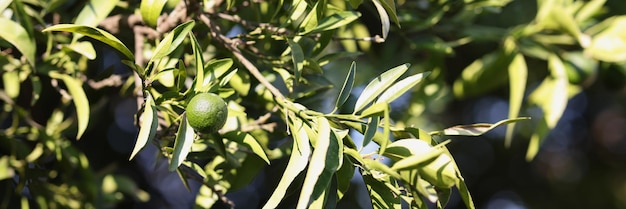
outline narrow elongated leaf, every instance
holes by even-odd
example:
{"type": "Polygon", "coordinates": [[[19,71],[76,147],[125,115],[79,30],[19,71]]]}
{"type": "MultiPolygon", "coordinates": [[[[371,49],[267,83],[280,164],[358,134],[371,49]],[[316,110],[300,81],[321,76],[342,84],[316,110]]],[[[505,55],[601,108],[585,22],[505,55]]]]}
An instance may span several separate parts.
{"type": "Polygon", "coordinates": [[[337,158],[339,150],[338,144],[336,142],[337,138],[331,133],[330,125],[328,121],[325,117],[318,117],[317,120],[317,128],[316,128],[318,136],[316,145],[311,157],[312,159],[309,165],[297,206],[298,209],[304,209],[308,207],[312,200],[316,199],[323,193],[330,183],[333,174],[338,169],[339,163],[339,159],[337,158]]]}
{"type": "Polygon", "coordinates": [[[194,21],[189,21],[179,25],[175,28],[169,33],[164,38],[157,46],[155,50],[154,54],[150,61],[154,61],[155,60],[160,59],[172,53],[183,41],[189,32],[194,27],[195,23],[194,21]]]}
{"type": "Polygon", "coordinates": [[[351,93],[354,84],[354,80],[356,72],[356,63],[353,61],[351,65],[343,85],[336,103],[335,107],[338,108],[342,106],[348,99],[351,93]]]}
{"type": "Polygon", "coordinates": [[[7,41],[17,48],[31,65],[34,66],[35,62],[35,58],[36,46],[34,41],[29,35],[27,31],[19,24],[11,20],[1,17],[0,18],[0,25],[2,25],[2,30],[0,30],[0,38],[7,41]]]}
{"type": "Polygon", "coordinates": [[[363,139],[362,146],[363,147],[367,146],[372,140],[377,132],[379,127],[378,127],[380,119],[380,117],[378,116],[372,116],[368,122],[363,139]]]}
{"type": "Polygon", "coordinates": [[[105,19],[117,4],[120,0],[105,0],[107,1],[99,0],[90,0],[83,8],[79,14],[74,22],[74,24],[78,25],[94,27],[98,25],[101,21],[105,19]]]}
{"type": "Polygon", "coordinates": [[[206,92],[209,88],[211,86],[204,86],[205,74],[204,60],[203,56],[202,51],[198,42],[193,33],[189,33],[190,38],[192,41],[192,48],[194,56],[196,72],[196,76],[194,82],[194,90],[197,92],[206,92]]]}
{"type": "Polygon", "coordinates": [[[347,192],[351,185],[350,181],[355,171],[355,167],[352,162],[347,161],[346,163],[343,163],[336,173],[335,176],[337,180],[337,191],[338,201],[342,199],[347,192]]]}
{"type": "Polygon", "coordinates": [[[341,11],[343,12],[338,12],[326,17],[319,21],[319,23],[316,27],[309,31],[302,32],[301,35],[303,35],[311,33],[315,33],[335,29],[348,24],[358,19],[361,15],[360,13],[352,11],[341,11]]]}
{"type": "MultiPolygon", "coordinates": [[[[172,155],[169,166],[169,170],[172,171],[176,170],[185,159],[189,153],[191,149],[191,145],[192,145],[196,135],[193,129],[189,124],[187,120],[186,114],[184,113],[180,123],[179,128],[177,132],[172,155]]],[[[220,138],[216,140],[221,140],[220,138]]]]}
{"type": "Polygon", "coordinates": [[[385,182],[380,181],[368,174],[369,175],[361,175],[364,181],[371,199],[372,207],[375,209],[401,209],[401,200],[398,195],[394,194],[385,184],[388,183],[397,186],[397,183],[392,179],[389,176],[383,177],[385,182]]]}
{"type": "Polygon", "coordinates": [[[385,109],[387,109],[389,108],[389,104],[387,103],[376,103],[363,110],[363,112],[358,116],[361,118],[363,118],[375,116],[382,116],[384,113],[385,109]]]}
{"type": "Polygon", "coordinates": [[[499,126],[530,119],[529,117],[519,117],[521,118],[506,119],[498,122],[494,124],[481,123],[477,124],[465,125],[460,125],[447,128],[442,131],[432,132],[431,135],[435,135],[458,136],[478,136],[483,134],[499,126]]]}
{"type": "Polygon", "coordinates": [[[208,85],[216,81],[222,74],[226,72],[232,67],[234,62],[231,58],[226,58],[224,59],[214,59],[210,60],[205,64],[204,69],[204,82],[201,84],[204,86],[208,85]]]}
{"type": "Polygon", "coordinates": [[[430,161],[434,159],[443,153],[443,149],[432,149],[430,151],[409,156],[398,161],[394,163],[391,169],[398,171],[401,170],[417,169],[418,168],[424,163],[430,161]]]}
{"type": "Polygon", "coordinates": [[[461,198],[465,204],[468,209],[474,209],[475,207],[473,200],[469,191],[464,181],[462,180],[458,182],[456,186],[459,191],[461,198]]]}
{"type": "Polygon", "coordinates": [[[140,127],[138,136],[133,150],[130,156],[129,160],[132,160],[137,153],[142,149],[143,149],[150,139],[153,139],[156,133],[158,126],[158,120],[156,107],[152,96],[149,91],[143,92],[146,96],[146,100],[144,104],[144,108],[140,118],[140,127]]]}
{"type": "Polygon", "coordinates": [[[317,1],[311,10],[306,16],[302,22],[299,27],[300,30],[307,31],[311,30],[317,26],[318,24],[318,10],[321,9],[319,6],[321,2],[322,5],[326,3],[323,1],[317,1]]]}
{"type": "Polygon", "coordinates": [[[355,104],[354,112],[355,113],[361,110],[367,105],[373,101],[379,94],[385,90],[390,86],[403,74],[407,71],[410,65],[408,64],[404,64],[391,69],[385,72],[378,76],[367,85],[357,100],[355,104]]]}
{"type": "Polygon", "coordinates": [[[50,71],[49,74],[50,78],[60,79],[63,81],[68,89],[74,103],[76,109],[78,124],[78,132],[76,138],[79,140],[87,128],[89,121],[90,113],[90,109],[89,102],[85,93],[83,89],[81,80],[65,74],[61,74],[55,71],[50,71]]]}
{"type": "Polygon", "coordinates": [[[236,131],[238,132],[230,132],[223,135],[228,139],[236,142],[247,147],[248,148],[255,154],[260,158],[264,160],[269,166],[270,162],[262,147],[258,142],[252,135],[242,132],[236,131]]]}
{"type": "Polygon", "coordinates": [[[534,92],[529,96],[531,101],[539,106],[544,111],[544,117],[543,121],[532,136],[526,156],[526,160],[532,160],[537,153],[540,145],[547,133],[556,126],[566,108],[568,101],[568,90],[569,82],[564,64],[558,56],[553,55],[548,58],[548,63],[551,74],[551,77],[546,78],[534,92]]]}
{"type": "Polygon", "coordinates": [[[269,200],[263,207],[265,209],[271,209],[276,208],[284,196],[288,188],[296,177],[305,169],[308,163],[308,159],[311,153],[311,149],[309,143],[309,139],[305,129],[303,121],[294,115],[290,117],[289,127],[294,139],[292,151],[289,161],[280,181],[269,200]]]}
{"type": "MultiPolygon", "coordinates": [[[[526,63],[522,54],[517,54],[511,63],[508,69],[509,77],[509,87],[510,91],[509,100],[509,111],[508,118],[514,118],[518,117],[523,101],[524,94],[526,89],[527,76],[528,72],[526,63]]],[[[511,123],[507,125],[505,141],[505,146],[510,147],[514,131],[515,123],[511,123]]]]}
{"type": "Polygon", "coordinates": [[[422,80],[422,78],[430,74],[430,72],[425,72],[408,77],[398,82],[393,85],[379,96],[379,97],[376,101],[376,103],[390,103],[415,86],[422,80]]]}
{"type": "Polygon", "coordinates": [[[380,4],[382,5],[389,15],[389,18],[394,22],[395,22],[398,27],[400,27],[400,23],[398,18],[397,15],[396,7],[395,2],[397,0],[380,0],[380,4]]]}
{"type": "Polygon", "coordinates": [[[140,6],[140,11],[143,21],[148,25],[152,27],[153,27],[157,26],[157,21],[160,15],[167,0],[142,0],[140,6]]]}
{"type": "Polygon", "coordinates": [[[83,41],[80,42],[75,42],[71,44],[67,47],[70,47],[68,48],[82,55],[91,60],[94,60],[96,57],[96,52],[91,42],[83,41]]]}
{"type": "MultiPolygon", "coordinates": [[[[388,33],[390,29],[390,23],[389,16],[387,13],[380,0],[372,0],[377,10],[381,21],[381,25],[382,29],[381,28],[382,34],[383,41],[384,40],[386,40],[388,33]]],[[[381,0],[384,1],[386,0],[381,0]]]]}
{"type": "Polygon", "coordinates": [[[88,36],[95,39],[100,41],[112,47],[118,51],[123,55],[124,55],[126,59],[130,60],[134,60],[134,54],[118,39],[116,37],[105,31],[100,29],[88,26],[84,26],[72,24],[59,24],[47,28],[43,30],[43,32],[52,31],[62,31],[76,33],[88,36]]]}
{"type": "Polygon", "coordinates": [[[298,84],[300,80],[302,72],[304,65],[304,54],[299,44],[293,40],[288,38],[287,41],[291,50],[291,56],[294,68],[294,89],[298,84]]]}

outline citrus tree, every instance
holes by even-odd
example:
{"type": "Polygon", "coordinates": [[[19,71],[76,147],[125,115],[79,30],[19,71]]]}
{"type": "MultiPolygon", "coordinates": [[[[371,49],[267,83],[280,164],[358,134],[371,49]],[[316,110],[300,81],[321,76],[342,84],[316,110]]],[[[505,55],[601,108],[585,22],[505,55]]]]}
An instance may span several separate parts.
{"type": "Polygon", "coordinates": [[[453,157],[447,149],[448,136],[478,136],[496,127],[527,119],[517,117],[524,97],[527,67],[525,56],[546,60],[550,70],[541,87],[534,90],[530,98],[546,112],[545,122],[532,138],[529,160],[536,154],[540,139],[555,125],[570,94],[562,94],[579,86],[568,73],[581,64],[568,59],[585,55],[591,61],[618,62],[624,59],[622,50],[608,47],[603,40],[625,40],[619,33],[623,17],[608,18],[598,25],[593,16],[600,11],[605,1],[544,1],[534,22],[505,30],[496,27],[474,28],[472,22],[484,11],[498,10],[510,1],[396,1],[390,0],[352,1],[244,1],[155,0],[127,1],[15,0],[1,2],[0,37],[3,88],[0,95],[3,102],[1,143],[0,174],[5,191],[3,207],[95,208],[112,207],[126,199],[145,201],[152,197],[135,180],[115,171],[115,166],[94,167],[107,156],[89,156],[98,147],[93,140],[102,140],[102,129],[110,123],[107,108],[114,98],[132,98],[133,127],[137,129],[133,143],[118,145],[128,148],[124,161],[133,160],[152,147],[156,164],[166,163],[169,172],[176,172],[180,180],[195,197],[194,207],[209,208],[222,204],[236,207],[225,195],[247,186],[264,168],[279,167],[278,180],[271,185],[273,192],[259,204],[264,208],[317,208],[334,207],[348,193],[354,174],[363,180],[374,208],[400,208],[403,203],[413,208],[445,207],[455,187],[467,208],[475,207],[471,196],[453,157]],[[460,97],[476,95],[497,87],[510,78],[511,100],[510,119],[491,124],[462,125],[430,131],[411,125],[407,117],[395,117],[392,103],[400,98],[415,97],[408,105],[423,105],[445,91],[442,62],[456,47],[476,41],[496,41],[502,46],[470,64],[453,85],[453,93],[460,97]],[[387,42],[403,43],[390,38],[393,34],[408,37],[411,50],[431,54],[429,68],[412,68],[410,64],[389,65],[373,70],[363,80],[358,62],[344,63],[362,53],[375,53],[372,44],[383,45],[387,42]],[[343,75],[339,85],[333,86],[331,75],[343,75]],[[362,147],[375,144],[376,150],[368,154],[362,147]],[[440,89],[434,91],[421,87],[420,82],[440,89]]]}

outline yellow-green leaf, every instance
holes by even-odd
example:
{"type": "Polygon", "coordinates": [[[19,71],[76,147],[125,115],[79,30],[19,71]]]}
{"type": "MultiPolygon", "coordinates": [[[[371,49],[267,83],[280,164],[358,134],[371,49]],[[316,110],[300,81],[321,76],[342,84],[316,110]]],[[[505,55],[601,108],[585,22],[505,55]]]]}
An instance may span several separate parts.
{"type": "Polygon", "coordinates": [[[146,99],[144,108],[142,113],[140,117],[140,127],[138,136],[133,150],[130,156],[129,160],[132,160],[135,155],[147,144],[149,140],[154,138],[158,127],[158,119],[157,114],[156,107],[154,103],[153,98],[149,91],[144,92],[146,95],[146,99]]]}
{"type": "Polygon", "coordinates": [[[29,35],[27,31],[19,24],[11,20],[1,17],[0,18],[0,25],[2,26],[2,30],[0,30],[0,38],[7,41],[17,48],[31,65],[34,66],[35,64],[35,58],[36,46],[34,41],[29,35]]]}
{"type": "MultiPolygon", "coordinates": [[[[509,118],[514,118],[518,117],[521,107],[526,87],[527,77],[528,71],[526,63],[523,54],[517,54],[509,66],[508,70],[509,76],[509,89],[510,93],[509,98],[509,118]]],[[[505,146],[509,147],[513,136],[515,123],[509,123],[507,127],[505,142],[505,146]]]]}
{"type": "MultiPolygon", "coordinates": [[[[179,128],[176,134],[176,140],[175,138],[174,148],[170,162],[169,166],[169,170],[172,171],[176,170],[185,159],[189,153],[193,144],[194,138],[195,140],[196,135],[193,129],[189,124],[187,120],[186,114],[184,113],[180,123],[179,128]]],[[[221,140],[220,138],[216,140],[221,140]]]]}
{"type": "Polygon", "coordinates": [[[72,97],[76,110],[77,117],[78,123],[78,132],[76,138],[79,140],[87,128],[89,122],[90,114],[90,109],[89,102],[85,93],[83,89],[81,80],[65,74],[61,74],[55,71],[50,71],[49,74],[50,78],[60,79],[64,82],[69,91],[69,92],[72,97]]]}
{"type": "Polygon", "coordinates": [[[284,171],[280,181],[269,199],[262,209],[271,209],[276,208],[286,193],[288,188],[296,177],[308,166],[308,159],[311,154],[311,148],[309,144],[309,138],[306,132],[304,122],[298,118],[294,114],[290,114],[289,128],[293,137],[293,141],[292,152],[287,165],[284,171]]]}
{"type": "Polygon", "coordinates": [[[367,105],[373,101],[382,92],[390,86],[403,74],[407,71],[410,65],[408,64],[404,64],[391,69],[383,73],[375,78],[368,84],[360,95],[355,104],[354,113],[358,112],[364,108],[367,105]]]}
{"type": "Polygon", "coordinates": [[[75,20],[74,24],[78,25],[94,27],[98,25],[101,21],[105,19],[117,4],[120,0],[90,0],[83,8],[75,20]]]}
{"type": "Polygon", "coordinates": [[[123,55],[124,55],[126,59],[130,60],[134,60],[134,54],[118,39],[114,36],[107,32],[98,28],[87,26],[78,25],[72,24],[58,24],[60,25],[55,25],[47,28],[43,30],[43,32],[52,31],[62,31],[76,33],[88,36],[95,39],[100,41],[112,47],[118,51],[123,55]]]}
{"type": "Polygon", "coordinates": [[[140,6],[140,11],[143,21],[148,25],[152,27],[156,27],[157,25],[157,21],[160,15],[167,0],[142,0],[140,6]]]}

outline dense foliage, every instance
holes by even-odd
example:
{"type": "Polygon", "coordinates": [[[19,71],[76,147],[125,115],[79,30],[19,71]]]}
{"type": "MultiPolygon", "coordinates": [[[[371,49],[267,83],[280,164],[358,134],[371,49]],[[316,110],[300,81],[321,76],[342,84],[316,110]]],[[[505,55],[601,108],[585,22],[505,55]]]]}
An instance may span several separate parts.
{"type": "Polygon", "coordinates": [[[240,203],[229,198],[227,194],[248,188],[262,177],[268,192],[247,205],[266,208],[323,208],[336,206],[349,194],[355,174],[366,186],[373,208],[400,208],[404,204],[412,208],[445,207],[451,197],[458,194],[466,208],[474,208],[474,202],[459,166],[447,147],[452,136],[479,136],[499,126],[507,126],[504,146],[511,147],[516,125],[521,122],[524,138],[530,139],[525,156],[529,162],[536,156],[542,143],[562,118],[570,99],[596,82],[599,72],[612,72],[623,80],[626,67],[626,16],[618,16],[606,7],[611,1],[540,0],[536,1],[482,0],[386,0],[252,1],[146,0],[138,1],[10,0],[0,2],[0,36],[3,110],[0,115],[0,184],[4,189],[0,208],[26,207],[45,208],[111,208],[156,201],[161,195],[166,208],[209,208],[234,207],[240,203]],[[481,123],[440,128],[436,117],[453,98],[466,99],[494,93],[505,95],[509,100],[508,117],[490,124],[481,123]],[[190,126],[186,109],[193,96],[212,92],[227,101],[228,115],[225,124],[218,132],[198,133],[190,126]],[[189,192],[158,190],[161,178],[143,178],[173,172],[189,192]],[[194,196],[190,202],[174,197],[194,196]],[[541,114],[532,114],[535,107],[541,114]]]}

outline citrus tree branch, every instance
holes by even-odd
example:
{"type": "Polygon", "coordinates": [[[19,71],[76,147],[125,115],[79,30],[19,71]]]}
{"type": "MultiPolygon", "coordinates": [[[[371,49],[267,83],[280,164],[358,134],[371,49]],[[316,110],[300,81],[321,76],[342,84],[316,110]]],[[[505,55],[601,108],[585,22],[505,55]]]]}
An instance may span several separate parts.
{"type": "Polygon", "coordinates": [[[284,100],[285,96],[265,78],[256,66],[243,55],[241,51],[237,46],[238,42],[225,36],[221,33],[220,28],[204,13],[200,15],[200,19],[210,28],[210,32],[211,36],[224,45],[227,49],[229,49],[240,63],[263,85],[270,91],[277,100],[284,100]]]}

